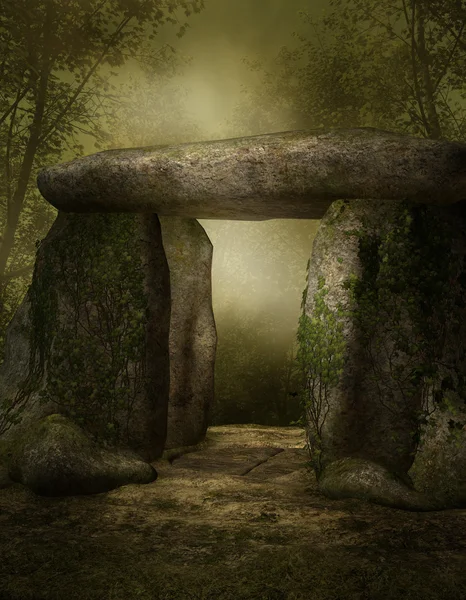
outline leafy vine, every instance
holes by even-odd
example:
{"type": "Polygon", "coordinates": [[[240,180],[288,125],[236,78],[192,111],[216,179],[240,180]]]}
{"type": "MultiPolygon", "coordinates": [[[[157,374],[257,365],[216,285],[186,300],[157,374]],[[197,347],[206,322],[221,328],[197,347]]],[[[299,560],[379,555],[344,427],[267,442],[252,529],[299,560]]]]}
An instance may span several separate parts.
{"type": "MultiPolygon", "coordinates": [[[[43,249],[29,292],[31,305],[30,360],[29,374],[20,392],[22,411],[28,396],[36,390],[42,403],[52,402],[58,405],[58,411],[66,414],[101,441],[115,442],[127,438],[135,400],[143,389],[145,378],[145,360],[146,299],[143,286],[144,278],[139,244],[136,218],[132,215],[97,215],[72,215],[66,226],[66,234],[49,239],[43,249]]],[[[21,419],[20,410],[14,417],[14,423],[21,419]]]]}

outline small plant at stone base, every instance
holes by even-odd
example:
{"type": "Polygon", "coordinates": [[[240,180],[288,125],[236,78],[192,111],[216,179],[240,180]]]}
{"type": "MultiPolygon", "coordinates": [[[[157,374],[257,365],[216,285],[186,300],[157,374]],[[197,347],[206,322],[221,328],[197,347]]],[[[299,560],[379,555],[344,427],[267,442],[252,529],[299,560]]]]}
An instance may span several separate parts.
{"type": "MultiPolygon", "coordinates": [[[[325,299],[328,293],[324,278],[320,277],[318,281],[318,288],[313,298],[314,304],[311,318],[306,313],[307,288],[303,293],[302,314],[300,318],[297,336],[299,347],[297,355],[297,360],[300,366],[303,379],[300,395],[304,414],[299,423],[305,425],[308,440],[307,446],[315,473],[319,477],[322,470],[321,458],[322,448],[322,429],[329,411],[329,396],[331,389],[337,385],[343,369],[344,361],[345,342],[343,334],[343,312],[340,306],[335,313],[327,305],[325,299]]],[[[306,270],[309,272],[309,262],[306,270]]]]}

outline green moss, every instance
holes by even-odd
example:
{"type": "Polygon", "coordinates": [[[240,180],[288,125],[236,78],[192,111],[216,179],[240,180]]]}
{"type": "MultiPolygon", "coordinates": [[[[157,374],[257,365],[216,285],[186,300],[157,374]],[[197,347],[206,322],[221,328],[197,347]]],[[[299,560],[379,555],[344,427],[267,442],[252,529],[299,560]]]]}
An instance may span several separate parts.
{"type": "MultiPolygon", "coordinates": [[[[361,228],[343,232],[348,236],[357,238],[362,275],[351,274],[343,284],[350,294],[350,309],[345,313],[340,306],[333,312],[326,306],[325,297],[328,293],[323,277],[319,280],[311,317],[306,316],[307,286],[303,293],[302,310],[298,331],[299,352],[298,357],[303,375],[302,398],[303,415],[298,424],[307,426],[312,462],[318,477],[322,426],[330,392],[338,383],[344,362],[343,318],[347,317],[356,325],[366,357],[368,381],[374,381],[374,391],[384,405],[390,405],[393,385],[408,405],[413,395],[420,396],[423,408],[412,418],[413,457],[422,444],[429,417],[437,409],[451,413],[448,441],[459,445],[464,439],[466,384],[461,356],[455,364],[445,365],[443,340],[446,324],[461,321],[466,280],[461,257],[452,251],[452,229],[445,213],[432,207],[402,203],[390,207],[391,217],[377,213],[365,212],[364,205],[354,205],[355,213],[362,222],[361,228]],[[387,340],[391,356],[386,356],[389,372],[382,372],[377,358],[384,355],[387,340]],[[432,398],[436,404],[432,410],[432,398]]],[[[347,207],[346,201],[333,204],[325,221],[325,244],[330,246],[342,213],[347,207]]],[[[394,410],[401,410],[395,403],[394,410]]],[[[458,340],[459,348],[464,343],[458,340]]]]}
{"type": "MultiPolygon", "coordinates": [[[[30,334],[30,373],[22,388],[24,399],[44,385],[44,373],[47,366],[47,380],[39,395],[43,402],[52,402],[57,405],[57,411],[68,416],[98,439],[115,442],[127,438],[134,402],[144,385],[146,299],[136,216],[132,215],[97,215],[72,215],[61,233],[48,241],[38,252],[38,260],[30,290],[32,327],[30,334]]],[[[22,418],[19,412],[17,422],[22,418]]]]}
{"type": "MultiPolygon", "coordinates": [[[[344,284],[351,294],[353,318],[358,325],[369,368],[369,378],[376,382],[376,389],[385,402],[390,394],[384,394],[395,383],[397,391],[405,397],[407,402],[415,395],[421,394],[423,406],[416,417],[412,433],[416,448],[413,454],[422,443],[422,430],[433,410],[429,408],[429,399],[435,398],[438,407],[455,411],[451,397],[463,394],[464,382],[460,365],[443,365],[443,338],[446,324],[460,318],[458,301],[464,294],[463,266],[460,257],[452,252],[451,233],[442,213],[430,207],[405,203],[397,206],[393,218],[377,229],[363,222],[363,229],[345,232],[358,237],[362,277],[350,277],[344,284]],[[373,358],[386,350],[388,340],[391,354],[386,356],[390,371],[384,377],[373,358]],[[446,376],[450,383],[448,391],[445,385],[446,376]]],[[[449,441],[459,440],[460,420],[452,423],[449,441]]]]}

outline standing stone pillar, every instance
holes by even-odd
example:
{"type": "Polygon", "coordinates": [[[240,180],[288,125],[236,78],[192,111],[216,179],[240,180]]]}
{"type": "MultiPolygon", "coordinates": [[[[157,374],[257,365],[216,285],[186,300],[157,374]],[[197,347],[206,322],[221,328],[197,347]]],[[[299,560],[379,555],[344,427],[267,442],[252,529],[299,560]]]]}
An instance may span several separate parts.
{"type": "Polygon", "coordinates": [[[168,408],[168,415],[166,449],[197,444],[204,439],[207,430],[209,414],[214,394],[214,368],[217,337],[212,306],[212,287],[211,280],[212,258],[212,245],[202,226],[194,219],[175,217],[161,217],[163,243],[170,271],[171,289],[171,312],[169,348],[170,354],[170,398],[168,408]]]}
{"type": "Polygon", "coordinates": [[[168,266],[162,243],[160,225],[157,215],[87,214],[60,213],[38,250],[32,285],[7,330],[5,359],[0,369],[0,388],[2,403],[0,410],[0,436],[10,438],[28,424],[50,414],[59,413],[69,417],[95,438],[106,443],[128,445],[146,460],[152,460],[162,455],[165,443],[169,389],[169,359],[170,285],[168,266]]]}
{"type": "MultiPolygon", "coordinates": [[[[354,200],[334,202],[322,221],[315,240],[310,264],[305,313],[308,317],[306,333],[309,370],[306,391],[308,399],[307,421],[309,442],[320,489],[331,498],[356,497],[395,507],[416,510],[428,510],[439,506],[437,501],[415,490],[408,473],[418,449],[422,423],[428,408],[428,399],[445,378],[443,331],[455,319],[451,314],[452,305],[465,293],[461,279],[462,263],[452,253],[452,235],[463,231],[464,227],[449,207],[442,208],[414,206],[390,202],[354,200]]],[[[463,368],[457,360],[453,370],[463,368]]],[[[458,343],[463,350],[465,338],[458,343]]]]}

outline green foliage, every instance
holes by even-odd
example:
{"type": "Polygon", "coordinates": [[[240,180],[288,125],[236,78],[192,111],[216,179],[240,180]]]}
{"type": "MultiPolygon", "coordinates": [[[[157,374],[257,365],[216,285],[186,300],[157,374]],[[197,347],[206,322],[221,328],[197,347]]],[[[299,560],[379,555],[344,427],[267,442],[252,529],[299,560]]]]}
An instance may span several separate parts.
{"type": "Polygon", "coordinates": [[[303,378],[301,394],[303,414],[298,423],[307,427],[310,453],[315,471],[319,475],[322,429],[328,410],[329,394],[338,384],[344,365],[345,344],[343,334],[344,321],[346,317],[356,325],[366,362],[367,383],[372,383],[373,396],[395,414],[415,398],[421,408],[413,417],[411,433],[414,445],[413,455],[422,446],[424,433],[429,423],[435,425],[435,411],[450,411],[448,441],[459,446],[464,436],[466,387],[465,382],[463,340],[454,338],[463,314],[466,277],[461,254],[454,251],[446,212],[432,207],[402,203],[396,207],[393,219],[377,226],[364,219],[360,230],[347,230],[345,235],[358,237],[361,277],[351,274],[342,285],[348,290],[350,303],[346,312],[339,305],[332,311],[326,303],[327,290],[323,276],[319,278],[311,307],[307,295],[307,287],[303,294],[302,314],[299,320],[298,338],[299,348],[297,356],[303,378]]]}
{"type": "Polygon", "coordinates": [[[318,476],[322,470],[321,459],[322,429],[329,410],[329,395],[331,391],[338,383],[343,370],[345,355],[344,323],[343,319],[344,313],[340,305],[334,311],[328,307],[325,299],[328,294],[328,288],[323,277],[318,278],[318,288],[314,295],[311,316],[306,315],[306,293],[303,299],[303,311],[300,318],[297,336],[299,347],[297,358],[302,376],[302,382],[300,396],[304,414],[299,424],[306,426],[307,430],[312,463],[315,472],[318,476]]]}
{"type": "MultiPolygon", "coordinates": [[[[374,393],[387,408],[394,411],[400,410],[399,402],[390,400],[398,395],[408,403],[412,397],[419,397],[421,408],[413,425],[412,434],[416,449],[422,445],[422,432],[436,407],[432,407],[432,398],[441,410],[455,408],[448,395],[453,392],[456,398],[463,394],[460,362],[445,363],[444,346],[446,327],[454,327],[459,317],[458,299],[464,295],[461,258],[452,251],[451,240],[441,212],[425,206],[402,204],[388,227],[374,234],[367,225],[360,231],[346,231],[347,235],[356,235],[359,239],[359,256],[362,267],[362,277],[351,276],[343,285],[350,291],[353,317],[358,326],[368,366],[368,380],[374,382],[374,393]]],[[[458,440],[463,421],[452,421],[449,441],[458,440]]]]}
{"type": "Polygon", "coordinates": [[[269,327],[257,317],[253,320],[233,315],[230,320],[220,319],[217,323],[219,341],[216,358],[215,371],[215,403],[211,423],[213,425],[240,423],[287,426],[291,420],[299,417],[299,399],[294,391],[299,385],[299,375],[295,361],[295,347],[290,340],[287,348],[285,339],[275,338],[278,327],[274,322],[269,327]]]}
{"type": "MultiPolygon", "coordinates": [[[[0,71],[0,212],[0,359],[2,359],[6,327],[23,297],[33,269],[34,240],[44,237],[57,212],[41,198],[36,187],[36,175],[38,170],[55,162],[72,159],[84,152],[83,142],[93,141],[97,150],[117,146],[129,114],[133,132],[141,117],[138,113],[141,98],[125,85],[118,89],[113,82],[120,68],[127,62],[137,63],[157,80],[145,99],[160,93],[159,81],[167,79],[175,73],[181,61],[174,48],[168,44],[160,44],[156,38],[159,28],[168,24],[175,26],[181,38],[189,27],[185,18],[202,11],[204,0],[172,0],[167,3],[156,0],[90,0],[63,2],[59,0],[1,0],[0,5],[0,49],[2,56],[0,71]],[[131,97],[127,103],[128,91],[131,97]]],[[[146,102],[142,109],[148,122],[152,119],[146,102]]],[[[138,82],[133,79],[131,83],[138,87],[138,82]]]]}
{"type": "Polygon", "coordinates": [[[58,236],[48,242],[37,263],[36,274],[30,289],[32,322],[30,376],[24,389],[27,395],[39,388],[46,367],[47,379],[45,387],[38,392],[42,402],[55,402],[62,411],[101,440],[117,441],[128,435],[128,428],[135,399],[144,387],[146,302],[143,286],[144,277],[136,227],[137,219],[132,215],[73,215],[66,228],[67,236],[58,236]]]}
{"type": "Polygon", "coordinates": [[[304,33],[295,33],[296,42],[292,47],[282,47],[275,58],[272,69],[267,69],[265,60],[244,60],[251,71],[258,71],[262,76],[256,87],[248,90],[235,110],[232,132],[240,130],[246,134],[264,133],[270,131],[325,127],[372,127],[427,137],[463,140],[466,135],[464,75],[465,44],[463,36],[466,14],[461,2],[429,1],[407,3],[403,0],[395,0],[388,4],[379,0],[331,0],[329,10],[316,20],[305,11],[301,11],[304,33]]]}

